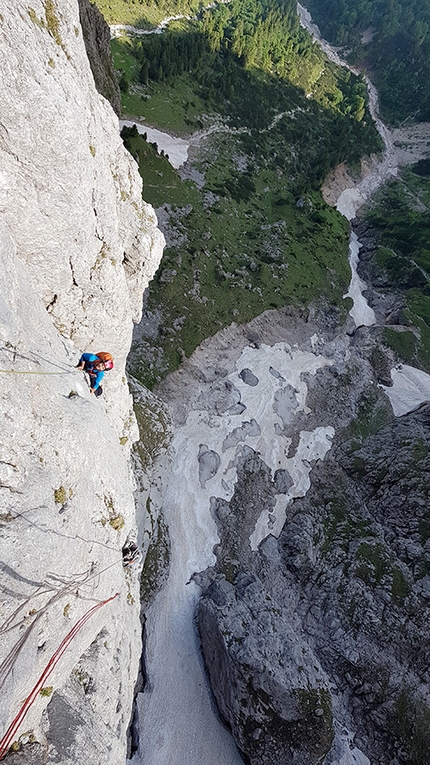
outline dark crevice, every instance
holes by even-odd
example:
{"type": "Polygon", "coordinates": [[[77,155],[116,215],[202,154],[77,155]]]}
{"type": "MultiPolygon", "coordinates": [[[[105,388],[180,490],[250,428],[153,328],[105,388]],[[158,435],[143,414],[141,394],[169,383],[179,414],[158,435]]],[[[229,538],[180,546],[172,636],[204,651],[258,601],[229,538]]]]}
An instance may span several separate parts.
{"type": "Polygon", "coordinates": [[[137,698],[138,694],[143,692],[147,682],[146,663],[145,659],[146,653],[146,617],[142,613],[142,650],[141,657],[138,668],[138,673],[134,689],[134,697],[131,717],[127,732],[127,759],[131,759],[134,754],[139,748],[139,725],[137,703],[137,698]]]}
{"type": "Polygon", "coordinates": [[[50,302],[46,307],[47,312],[50,313],[51,313],[57,301],[59,295],[55,294],[50,302]]]}
{"type": "Polygon", "coordinates": [[[121,116],[120,95],[119,86],[116,80],[110,46],[110,32],[109,27],[96,5],[88,0],[79,0],[79,13],[86,50],[96,87],[99,93],[109,100],[117,115],[121,116]]]}

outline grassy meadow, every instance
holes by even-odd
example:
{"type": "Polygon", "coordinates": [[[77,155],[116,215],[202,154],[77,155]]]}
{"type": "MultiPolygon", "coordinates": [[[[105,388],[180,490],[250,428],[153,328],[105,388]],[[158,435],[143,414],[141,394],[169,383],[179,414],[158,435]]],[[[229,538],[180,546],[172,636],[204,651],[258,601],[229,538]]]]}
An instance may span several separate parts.
{"type": "Polygon", "coordinates": [[[324,202],[319,189],[328,170],[344,159],[356,163],[363,154],[380,150],[380,142],[365,105],[361,80],[327,62],[297,24],[293,4],[286,0],[285,16],[274,11],[269,0],[265,21],[255,0],[245,9],[242,0],[233,0],[230,5],[215,8],[198,22],[179,22],[166,34],[133,39],[123,38],[112,40],[114,63],[121,82],[123,115],[181,137],[194,136],[216,124],[220,128],[193,149],[188,181],[142,137],[129,131],[124,143],[136,159],[143,179],[143,197],[157,209],[168,240],[162,262],[145,298],[145,317],[139,329],[131,360],[131,372],[150,388],[191,353],[201,341],[232,322],[243,323],[269,308],[316,303],[336,305],[340,322],[346,315],[350,300],[342,300],[351,277],[347,259],[350,226],[344,218],[324,202]],[[256,30],[254,43],[241,39],[243,13],[255,13],[250,29],[256,30]],[[269,38],[263,35],[267,25],[271,26],[269,38]],[[291,40],[284,37],[291,26],[291,40]],[[231,50],[234,37],[237,53],[231,50]]]}

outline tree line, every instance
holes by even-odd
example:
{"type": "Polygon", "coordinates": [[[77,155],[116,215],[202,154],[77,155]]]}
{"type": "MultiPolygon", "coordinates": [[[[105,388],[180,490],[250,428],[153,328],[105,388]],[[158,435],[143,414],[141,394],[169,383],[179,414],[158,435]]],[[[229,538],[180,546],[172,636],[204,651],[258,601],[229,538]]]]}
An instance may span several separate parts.
{"type": "Polygon", "coordinates": [[[308,7],[325,36],[337,45],[348,47],[351,60],[361,63],[372,72],[380,94],[381,106],[386,117],[395,123],[409,116],[425,121],[430,120],[430,91],[428,87],[430,76],[430,0],[333,0],[309,0],[308,7]],[[368,35],[363,42],[363,34],[367,30],[368,35]]]}
{"type": "Polygon", "coordinates": [[[204,89],[204,97],[219,103],[220,99],[242,99],[244,72],[263,72],[301,89],[323,107],[361,122],[366,116],[366,88],[364,82],[346,69],[340,69],[326,59],[319,48],[299,25],[295,0],[232,0],[227,4],[220,4],[215,8],[202,11],[198,20],[185,31],[168,31],[161,35],[149,36],[135,43],[135,51],[140,63],[140,82],[146,86],[150,81],[170,82],[184,73],[192,73],[204,89]]]}

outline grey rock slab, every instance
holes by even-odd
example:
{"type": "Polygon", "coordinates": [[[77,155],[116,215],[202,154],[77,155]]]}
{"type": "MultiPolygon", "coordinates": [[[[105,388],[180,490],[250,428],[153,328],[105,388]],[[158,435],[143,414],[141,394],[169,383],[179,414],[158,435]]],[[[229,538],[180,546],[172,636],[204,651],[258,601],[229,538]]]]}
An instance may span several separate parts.
{"type": "Polygon", "coordinates": [[[239,443],[244,441],[248,437],[253,437],[261,435],[261,429],[257,421],[253,419],[249,421],[243,422],[242,425],[236,428],[230,433],[226,437],[223,442],[222,447],[223,452],[238,445],[239,443]]]}
{"type": "Polygon", "coordinates": [[[219,454],[212,450],[210,450],[206,444],[201,444],[199,448],[198,458],[199,468],[199,480],[201,488],[206,488],[206,482],[215,476],[219,468],[221,461],[219,454]]]}
{"type": "Polygon", "coordinates": [[[245,368],[239,373],[239,377],[245,382],[245,384],[249,385],[253,387],[257,386],[259,382],[258,378],[254,374],[251,369],[245,368]]]}
{"type": "Polygon", "coordinates": [[[304,650],[299,637],[284,618],[282,611],[255,576],[239,577],[235,587],[221,577],[212,583],[199,601],[198,622],[205,661],[220,713],[231,728],[238,746],[252,765],[266,765],[277,762],[287,765],[318,763],[329,750],[333,737],[331,701],[326,677],[316,657],[308,649],[304,650]]]}
{"type": "Polygon", "coordinates": [[[286,469],[277,469],[274,476],[275,487],[278,493],[282,493],[287,494],[289,490],[293,485],[294,481],[289,473],[286,469]]]}
{"type": "Polygon", "coordinates": [[[297,396],[298,392],[292,385],[286,385],[285,387],[275,392],[274,398],[273,409],[281,419],[284,427],[291,422],[292,414],[299,406],[299,402],[297,396]]]}
{"type": "Polygon", "coordinates": [[[269,373],[274,377],[283,381],[285,381],[285,379],[281,374],[280,372],[275,369],[271,366],[269,368],[269,373]]]}

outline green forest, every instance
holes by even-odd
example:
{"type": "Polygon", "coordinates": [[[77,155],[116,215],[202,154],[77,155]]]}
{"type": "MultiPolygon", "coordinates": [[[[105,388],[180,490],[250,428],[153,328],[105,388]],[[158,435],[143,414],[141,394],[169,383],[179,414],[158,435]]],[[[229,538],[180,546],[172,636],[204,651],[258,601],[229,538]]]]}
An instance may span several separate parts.
{"type": "MultiPolygon", "coordinates": [[[[430,91],[428,87],[430,72],[430,0],[310,0],[305,4],[325,37],[341,48],[352,63],[358,64],[370,73],[378,89],[383,117],[394,125],[409,117],[424,121],[430,120],[430,91]]],[[[129,23],[149,29],[161,21],[165,16],[182,14],[199,15],[203,13],[204,3],[198,0],[142,0],[95,0],[109,23],[129,23]]],[[[241,55],[248,56],[249,31],[253,16],[252,9],[249,16],[246,11],[242,20],[244,36],[239,23],[232,44],[241,55]],[[240,37],[246,46],[241,48],[240,37]]],[[[270,28],[271,17],[266,17],[266,24],[260,27],[261,41],[261,52],[265,55],[263,37],[270,28]]],[[[273,3],[273,13],[282,15],[285,11],[285,2],[273,3]]],[[[216,40],[217,29],[213,29],[213,39],[216,40]]]]}
{"type": "Polygon", "coordinates": [[[185,15],[194,15],[203,9],[205,3],[200,0],[93,0],[104,16],[108,24],[128,24],[145,29],[149,29],[153,28],[163,19],[168,16],[185,15]]]}
{"type": "MultiPolygon", "coordinates": [[[[259,72],[271,76],[270,88],[281,90],[289,87],[288,98],[292,98],[292,84],[322,106],[337,114],[351,116],[360,123],[365,115],[366,86],[362,80],[354,76],[345,68],[335,67],[299,25],[295,3],[290,0],[232,0],[228,5],[220,4],[213,9],[202,12],[198,21],[186,28],[140,39],[135,43],[134,52],[140,62],[139,78],[143,86],[153,82],[171,82],[184,73],[192,73],[202,88],[201,94],[207,102],[214,104],[218,111],[226,100],[229,117],[237,122],[245,120],[252,127],[259,129],[263,125],[265,110],[259,101],[249,101],[250,90],[255,90],[259,72]]],[[[357,141],[357,158],[367,144],[372,128],[354,132],[357,141]]],[[[343,122],[343,130],[354,131],[350,122],[343,122]]],[[[265,80],[260,94],[264,101],[265,80]]],[[[345,144],[339,151],[345,151],[345,144]]]]}
{"type": "Polygon", "coordinates": [[[307,6],[324,37],[347,50],[350,60],[368,70],[378,89],[383,116],[395,125],[408,117],[423,121],[430,121],[430,90],[428,86],[430,75],[430,0],[309,0],[307,6]]]}
{"type": "Polygon", "coordinates": [[[150,386],[180,363],[202,340],[233,321],[244,322],[270,308],[330,301],[338,305],[337,321],[346,314],[347,301],[341,300],[349,282],[347,221],[324,203],[319,188],[328,171],[343,160],[356,165],[363,155],[381,150],[381,142],[366,107],[366,89],[362,79],[331,63],[299,25],[294,0],[233,0],[202,12],[197,20],[178,23],[162,34],[113,41],[114,62],[120,77],[124,115],[141,117],[149,125],[184,135],[219,125],[193,164],[200,174],[201,182],[183,181],[165,158],[134,129],[123,130],[124,143],[138,162],[144,185],[143,197],[167,215],[172,244],[166,247],[163,261],[146,296],[145,310],[150,321],[159,316],[157,334],[151,329],[135,348],[131,372],[150,386]]]}
{"type": "Polygon", "coordinates": [[[407,362],[430,370],[430,183],[430,160],[422,160],[410,168],[403,171],[398,179],[394,180],[379,191],[366,210],[366,219],[377,236],[378,244],[371,267],[372,281],[384,291],[390,290],[401,295],[404,302],[403,314],[411,329],[400,333],[390,328],[385,328],[385,341],[407,362]]]}
{"type": "MultiPolygon", "coordinates": [[[[145,123],[184,137],[218,126],[193,159],[193,172],[187,181],[171,165],[167,157],[133,128],[123,128],[123,142],[138,162],[143,182],[143,197],[155,206],[169,237],[162,262],[144,300],[147,325],[135,343],[130,365],[131,372],[150,387],[178,365],[201,341],[232,321],[245,322],[267,309],[320,303],[333,306],[332,321],[341,322],[348,309],[348,300],[342,300],[349,280],[347,253],[349,225],[343,217],[324,203],[319,189],[328,171],[341,162],[358,171],[360,158],[383,148],[368,111],[364,80],[330,62],[299,24],[294,0],[236,0],[207,9],[194,0],[171,4],[170,0],[96,0],[110,22],[127,22],[150,28],[167,15],[190,14],[193,18],[174,20],[162,34],[112,40],[112,51],[121,89],[123,116],[143,119],[145,123]]],[[[428,30],[430,0],[413,1],[406,7],[403,0],[311,0],[309,7],[325,35],[343,48],[343,55],[371,71],[381,95],[384,116],[395,123],[410,115],[429,119],[429,92],[425,85],[429,65],[428,30]]],[[[427,247],[429,190],[428,167],[421,164],[382,190],[366,213],[380,244],[373,266],[376,285],[380,276],[385,288],[404,294],[406,319],[416,329],[399,333],[386,327],[384,339],[404,359],[428,368],[430,363],[429,251],[427,247]]]]}

